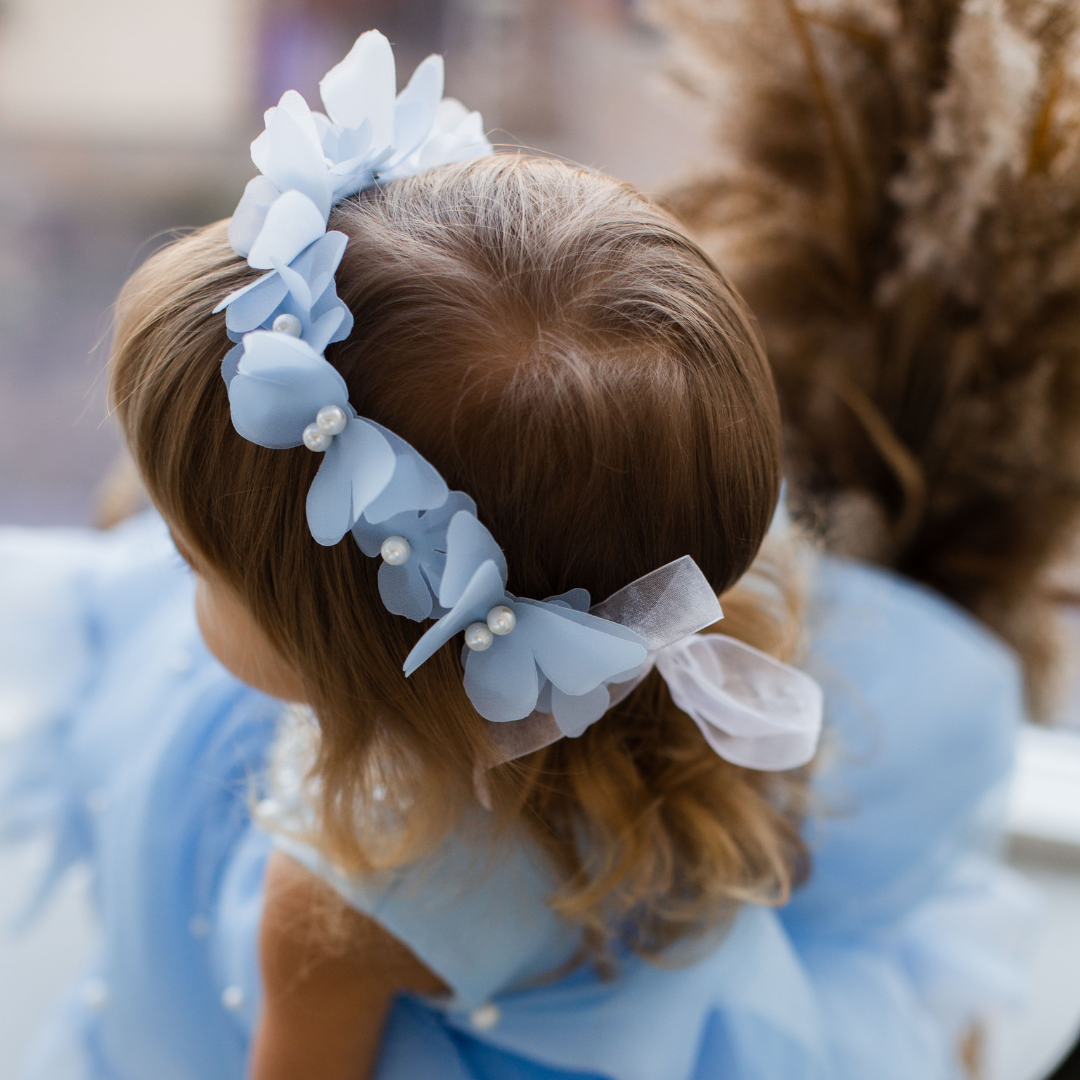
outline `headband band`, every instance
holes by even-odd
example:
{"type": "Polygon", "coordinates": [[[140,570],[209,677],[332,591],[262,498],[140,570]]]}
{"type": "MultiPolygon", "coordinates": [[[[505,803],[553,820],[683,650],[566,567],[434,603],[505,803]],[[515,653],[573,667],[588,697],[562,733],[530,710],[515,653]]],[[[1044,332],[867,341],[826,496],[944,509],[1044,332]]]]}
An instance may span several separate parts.
{"type": "Polygon", "coordinates": [[[276,450],[303,446],[324,456],[307,497],[307,522],[317,543],[334,546],[349,532],[366,555],[383,558],[378,577],[381,598],[390,612],[418,621],[436,618],[403,663],[407,677],[458,634],[464,633],[465,690],[478,713],[491,723],[496,744],[538,747],[565,735],[578,736],[656,666],[719,754],[766,760],[745,748],[759,738],[776,739],[776,724],[795,723],[802,734],[761,768],[789,768],[809,760],[820,721],[820,692],[806,675],[757,653],[762,663],[721,658],[744,655],[748,648],[729,638],[692,636],[723,617],[714,592],[689,555],[652,572],[594,607],[582,588],[540,601],[507,593],[508,568],[502,550],[482,523],[468,494],[450,491],[439,472],[402,438],[354,411],[344,379],[323,355],[328,345],[349,337],[353,316],[337,295],[334,276],[348,243],[344,234],[326,229],[331,206],[365,189],[440,165],[493,153],[478,114],[443,96],[443,60],[431,56],[420,65],[399,95],[389,42],[374,30],[361,36],[349,54],[319,84],[326,114],[311,111],[301,95],[290,90],[265,114],[266,130],[252,143],[252,158],[261,173],[249,183],[228,230],[233,249],[266,274],[222,300],[229,337],[237,343],[222,362],[235,431],[253,443],[276,450]],[[780,721],[769,711],[798,699],[797,720],[780,721]]]}

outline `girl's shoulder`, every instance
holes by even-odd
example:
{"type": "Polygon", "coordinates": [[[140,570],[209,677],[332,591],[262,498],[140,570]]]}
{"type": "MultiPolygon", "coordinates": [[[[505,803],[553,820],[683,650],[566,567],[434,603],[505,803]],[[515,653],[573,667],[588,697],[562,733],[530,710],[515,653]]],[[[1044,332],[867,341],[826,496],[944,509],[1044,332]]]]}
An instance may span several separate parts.
{"type": "Polygon", "coordinates": [[[499,993],[532,984],[568,964],[580,946],[580,932],[553,912],[547,901],[558,885],[549,864],[529,839],[521,835],[495,835],[484,811],[477,809],[430,854],[404,866],[367,875],[351,874],[333,865],[315,846],[300,837],[310,836],[314,820],[313,799],[303,780],[310,765],[314,727],[302,710],[292,708],[283,720],[271,761],[272,798],[259,805],[261,823],[272,831],[275,846],[333,888],[350,906],[370,916],[406,946],[453,990],[456,1007],[474,1009],[499,993]]]}

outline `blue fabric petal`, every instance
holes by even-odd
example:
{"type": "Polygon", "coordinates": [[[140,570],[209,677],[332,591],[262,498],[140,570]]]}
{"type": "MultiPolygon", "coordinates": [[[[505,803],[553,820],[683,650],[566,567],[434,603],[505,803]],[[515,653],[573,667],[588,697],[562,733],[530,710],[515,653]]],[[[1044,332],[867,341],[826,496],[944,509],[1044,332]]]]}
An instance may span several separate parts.
{"type": "Polygon", "coordinates": [[[248,264],[257,269],[273,269],[276,263],[290,263],[306,248],[325,234],[325,219],[316,205],[308,196],[297,190],[288,190],[271,205],[263,225],[248,254],[248,264]]]}
{"type": "Polygon", "coordinates": [[[332,180],[337,167],[353,161],[370,158],[375,149],[372,145],[373,128],[370,119],[365,119],[358,128],[335,126],[336,136],[333,154],[327,153],[336,166],[331,170],[332,180]]]}
{"type": "Polygon", "coordinates": [[[540,668],[558,689],[571,696],[586,695],[604,681],[645,661],[648,651],[646,644],[637,634],[618,624],[569,609],[522,598],[514,603],[519,623],[510,636],[526,637],[540,668]]]}
{"type": "Polygon", "coordinates": [[[447,557],[440,587],[439,601],[444,607],[453,608],[473,577],[478,567],[487,561],[492,561],[497,566],[504,585],[507,579],[507,567],[504,554],[487,529],[471,514],[461,511],[453,516],[447,530],[447,557]]]}
{"type": "Polygon", "coordinates": [[[415,551],[416,546],[408,533],[414,532],[419,522],[419,514],[403,514],[375,527],[362,514],[355,524],[352,530],[355,541],[366,556],[371,557],[379,557],[382,543],[388,536],[400,535],[407,538],[415,551]]]}
{"type": "Polygon", "coordinates": [[[282,192],[293,190],[303,193],[318,210],[325,224],[331,205],[331,188],[321,143],[316,125],[304,98],[291,89],[284,94],[277,108],[270,111],[265,131],[252,146],[252,157],[260,171],[282,192]]]}
{"type": "Polygon", "coordinates": [[[457,513],[463,511],[475,517],[476,508],[474,501],[462,491],[449,492],[446,502],[435,510],[428,511],[421,517],[421,524],[433,554],[424,560],[424,569],[435,596],[438,597],[446,562],[445,555],[447,524],[457,513]]]}
{"type": "Polygon", "coordinates": [[[301,320],[303,340],[321,353],[329,342],[347,339],[353,325],[353,316],[337,296],[333,276],[346,246],[347,237],[335,231],[323,235],[310,245],[288,266],[277,262],[276,269],[227,297],[216,310],[228,307],[227,326],[231,337],[260,328],[269,329],[277,316],[283,313],[293,314],[301,320]]]}
{"type": "Polygon", "coordinates": [[[414,151],[428,135],[434,123],[437,110],[443,94],[444,78],[444,67],[442,56],[433,55],[426,58],[415,70],[406,87],[398,96],[395,109],[394,142],[397,154],[401,157],[406,157],[414,151]]]}
{"type": "Polygon", "coordinates": [[[536,706],[536,711],[550,714],[553,708],[552,699],[554,688],[550,681],[541,671],[541,683],[536,706]]]}
{"type": "Polygon", "coordinates": [[[393,475],[394,453],[381,433],[364,419],[350,418],[344,431],[334,437],[309,491],[307,502],[308,524],[316,541],[325,546],[333,546],[349,531],[364,508],[383,488],[393,475]]]}
{"type": "Polygon", "coordinates": [[[476,506],[474,500],[464,492],[451,490],[443,504],[434,510],[426,512],[422,518],[425,528],[433,532],[431,538],[435,550],[445,555],[447,547],[448,526],[457,513],[464,512],[474,517],[476,516],[476,506]],[[439,535],[434,534],[435,529],[439,529],[439,535]]]}
{"type": "Polygon", "coordinates": [[[307,495],[306,506],[306,515],[310,531],[318,544],[333,547],[350,527],[352,517],[350,464],[339,454],[332,454],[334,447],[333,443],[326,453],[307,495]]]}
{"type": "Polygon", "coordinates": [[[292,268],[302,275],[311,286],[313,296],[317,299],[330,287],[347,245],[348,239],[345,234],[335,230],[327,232],[301,253],[292,263],[292,268]]]}
{"type": "Polygon", "coordinates": [[[319,409],[330,404],[340,405],[349,413],[347,387],[340,375],[326,360],[302,341],[287,335],[263,331],[256,331],[244,337],[244,353],[229,387],[229,394],[234,427],[242,437],[265,447],[279,449],[301,445],[304,428],[313,421],[319,409]]]}
{"type": "Polygon", "coordinates": [[[314,297],[311,286],[305,276],[289,265],[275,261],[274,268],[281,277],[287,289],[301,309],[308,311],[313,307],[314,297]]]}
{"type": "Polygon", "coordinates": [[[339,305],[328,311],[320,318],[312,324],[310,330],[304,333],[304,337],[316,351],[322,353],[330,342],[335,336],[344,320],[346,312],[343,305],[339,305]]]}
{"type": "Polygon", "coordinates": [[[405,564],[396,566],[384,562],[379,568],[378,581],[380,595],[387,610],[393,614],[409,618],[418,622],[431,617],[433,602],[432,592],[422,572],[420,560],[412,556],[405,564]]]}
{"type": "Polygon", "coordinates": [[[240,360],[244,352],[244,348],[242,344],[237,344],[228,352],[222,362],[221,372],[224,380],[228,387],[232,382],[237,373],[240,360]]]}
{"type": "MultiPolygon", "coordinates": [[[[445,561],[446,532],[447,524],[454,514],[462,510],[475,513],[475,503],[462,492],[451,492],[440,507],[423,512],[405,511],[372,525],[368,518],[371,507],[359,518],[353,528],[354,538],[363,552],[370,557],[379,557],[382,542],[389,536],[404,536],[413,550],[409,560],[403,567],[380,569],[380,590],[385,577],[387,589],[402,590],[409,589],[409,600],[386,601],[389,609],[418,621],[445,613],[445,609],[435,600],[445,561]],[[394,569],[408,572],[408,585],[396,583],[405,580],[398,574],[390,575],[394,569]],[[425,601],[421,597],[421,586],[430,592],[425,601]],[[413,572],[413,566],[421,572],[417,577],[413,572]]],[[[397,471],[391,483],[396,483],[397,471]]]]}
{"type": "Polygon", "coordinates": [[[601,684],[586,694],[573,696],[564,693],[552,684],[551,711],[560,730],[568,737],[578,737],[590,726],[602,717],[610,706],[610,695],[605,684],[601,684]]]}
{"type": "Polygon", "coordinates": [[[381,425],[375,425],[385,436],[395,452],[396,466],[392,482],[383,492],[365,511],[365,516],[369,522],[376,524],[402,512],[434,509],[444,504],[450,491],[439,472],[408,443],[381,425]]]}
{"type": "Polygon", "coordinates": [[[591,597],[586,589],[576,588],[559,595],[546,598],[545,602],[553,604],[564,604],[574,610],[587,613],[591,605],[591,597]]]}
{"type": "Polygon", "coordinates": [[[392,143],[396,82],[396,72],[393,52],[387,39],[377,31],[370,31],[360,36],[344,60],[331,69],[320,82],[320,93],[328,115],[336,123],[346,128],[359,128],[367,119],[372,123],[372,143],[380,147],[392,143]]]}
{"type": "Polygon", "coordinates": [[[288,285],[277,272],[271,271],[242,289],[238,290],[225,299],[220,306],[227,307],[226,324],[228,329],[242,334],[260,328],[270,320],[288,292],[288,285]]]}
{"type": "Polygon", "coordinates": [[[404,663],[405,675],[409,676],[447,642],[473,622],[484,620],[491,608],[506,601],[502,573],[493,560],[487,560],[479,566],[462,592],[457,602],[446,615],[428,629],[410,652],[404,663]]]}
{"type": "Polygon", "coordinates": [[[281,190],[264,176],[259,175],[249,181],[229,224],[228,237],[231,247],[239,254],[246,257],[249,253],[263,226],[270,207],[282,194],[281,190]]]}
{"type": "Polygon", "coordinates": [[[470,651],[465,664],[464,687],[474,707],[483,718],[498,723],[522,719],[532,713],[536,706],[539,690],[539,677],[529,642],[515,632],[495,639],[489,649],[480,652],[470,651]]]}

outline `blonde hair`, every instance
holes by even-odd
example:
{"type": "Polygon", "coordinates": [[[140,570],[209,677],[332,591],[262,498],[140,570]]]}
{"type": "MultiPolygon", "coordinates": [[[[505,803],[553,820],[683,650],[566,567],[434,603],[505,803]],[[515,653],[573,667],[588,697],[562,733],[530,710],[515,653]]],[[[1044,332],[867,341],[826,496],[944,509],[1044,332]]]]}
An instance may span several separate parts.
{"type": "MultiPolygon", "coordinates": [[[[329,225],[350,237],[336,285],[356,318],[351,337],[328,351],[359,411],[399,433],[439,468],[451,487],[467,491],[507,555],[513,592],[539,598],[582,586],[597,600],[674,558],[691,554],[720,594],[744,577],[768,529],[779,489],[779,418],[771,377],[750,318],[719,272],[664,212],[610,179],[554,162],[500,156],[433,170],[364,193],[334,209],[329,225]]],[[[223,222],[196,233],[154,256],[129,282],[120,300],[113,359],[113,393],[130,447],[155,503],[242,599],[282,654],[300,671],[321,731],[315,773],[320,797],[317,843],[335,862],[358,871],[409,860],[438,842],[474,802],[473,768],[491,752],[486,730],[463,691],[459,649],[444,648],[407,681],[400,664],[424,628],[386,612],[377,595],[376,569],[350,541],[323,549],[305,525],[305,496],[319,459],[304,448],[272,452],[244,441],[233,430],[219,364],[229,344],[214,304],[253,275],[229,249],[223,222]],[[401,827],[375,839],[357,824],[389,809],[401,827]]],[[[654,676],[589,731],[489,773],[495,822],[526,828],[548,854],[562,882],[551,904],[580,925],[597,956],[617,938],[645,954],[723,924],[739,900],[783,901],[804,861],[797,828],[800,779],[755,773],[718,758],[654,676]]],[[[794,612],[733,594],[724,630],[782,652],[794,612]]]]}

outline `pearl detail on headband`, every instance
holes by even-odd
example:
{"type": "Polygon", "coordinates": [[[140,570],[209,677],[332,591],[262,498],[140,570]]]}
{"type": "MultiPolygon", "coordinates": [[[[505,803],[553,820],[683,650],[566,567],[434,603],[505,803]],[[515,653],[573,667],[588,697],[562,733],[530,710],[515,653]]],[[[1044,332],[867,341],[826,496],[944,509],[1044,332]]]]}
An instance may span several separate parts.
{"type": "Polygon", "coordinates": [[[501,636],[507,635],[515,628],[517,620],[514,611],[507,606],[499,605],[491,609],[486,617],[487,626],[493,634],[501,636]]]}
{"type": "Polygon", "coordinates": [[[315,423],[322,432],[332,436],[339,434],[345,429],[347,422],[347,416],[343,409],[336,405],[328,405],[319,410],[315,423]]]}
{"type": "Polygon", "coordinates": [[[324,452],[329,448],[333,440],[333,436],[320,428],[316,423],[311,423],[304,429],[302,437],[304,445],[313,452],[324,452]]]}
{"type": "MultiPolygon", "coordinates": [[[[336,405],[328,405],[319,410],[314,423],[310,424],[304,429],[302,437],[305,447],[314,452],[324,452],[330,447],[334,435],[340,434],[345,428],[347,423],[347,415],[341,407],[336,405]]],[[[282,315],[279,319],[287,317],[282,315]]]]}
{"type": "Polygon", "coordinates": [[[302,334],[302,324],[300,319],[295,315],[288,313],[284,313],[277,316],[272,323],[272,330],[296,338],[300,338],[302,334]]]}
{"type": "Polygon", "coordinates": [[[384,562],[392,566],[400,566],[407,562],[411,555],[412,551],[410,543],[406,538],[399,536],[390,536],[383,541],[380,548],[380,553],[384,562]]]}
{"type": "Polygon", "coordinates": [[[465,631],[465,644],[470,650],[479,652],[487,650],[493,642],[495,636],[485,623],[476,622],[469,625],[465,631]]]}

